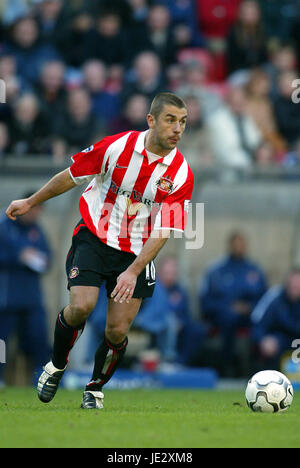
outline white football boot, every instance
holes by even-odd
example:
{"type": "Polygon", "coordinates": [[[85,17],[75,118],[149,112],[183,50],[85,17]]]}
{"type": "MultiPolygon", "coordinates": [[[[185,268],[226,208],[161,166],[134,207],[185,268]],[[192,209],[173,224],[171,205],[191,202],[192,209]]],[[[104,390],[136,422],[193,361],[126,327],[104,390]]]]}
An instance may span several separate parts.
{"type": "Polygon", "coordinates": [[[51,360],[44,366],[43,371],[38,381],[37,387],[38,397],[42,402],[47,403],[51,401],[54,397],[56,393],[61,379],[63,375],[66,368],[62,369],[57,369],[53,364],[51,360]]]}
{"type": "Polygon", "coordinates": [[[103,409],[103,405],[104,395],[101,391],[84,391],[83,396],[81,407],[83,409],[103,409]]]}

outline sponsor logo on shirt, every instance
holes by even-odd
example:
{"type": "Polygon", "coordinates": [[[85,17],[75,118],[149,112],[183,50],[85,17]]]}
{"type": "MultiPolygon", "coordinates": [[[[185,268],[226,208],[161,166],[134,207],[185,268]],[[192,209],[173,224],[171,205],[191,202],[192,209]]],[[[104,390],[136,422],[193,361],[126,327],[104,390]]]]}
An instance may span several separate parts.
{"type": "MultiPolygon", "coordinates": [[[[127,204],[127,209],[129,205],[130,200],[130,208],[131,212],[134,210],[138,210],[134,213],[136,214],[141,208],[143,204],[149,207],[158,206],[160,206],[160,203],[154,201],[143,197],[141,193],[139,191],[135,190],[131,192],[120,187],[116,185],[114,181],[111,181],[110,190],[115,194],[121,195],[125,196],[129,201],[126,202],[127,204]],[[134,205],[138,205],[136,204],[140,205],[138,207],[134,207],[134,205]]],[[[128,210],[128,214],[130,214],[129,212],[128,210]]]]}

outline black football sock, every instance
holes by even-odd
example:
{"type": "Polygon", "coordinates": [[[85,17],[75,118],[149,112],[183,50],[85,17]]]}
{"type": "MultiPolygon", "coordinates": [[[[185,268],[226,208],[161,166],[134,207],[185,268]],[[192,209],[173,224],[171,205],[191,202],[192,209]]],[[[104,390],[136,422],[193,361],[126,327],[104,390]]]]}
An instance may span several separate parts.
{"type": "Polygon", "coordinates": [[[52,362],[55,367],[59,369],[64,369],[68,362],[69,354],[74,345],[77,340],[81,335],[83,331],[85,326],[85,322],[77,327],[72,327],[67,324],[64,318],[63,309],[58,315],[55,328],[54,337],[54,344],[53,349],[52,362]]]}
{"type": "Polygon", "coordinates": [[[88,385],[86,386],[86,390],[101,391],[103,386],[110,380],[114,373],[117,368],[121,362],[125,354],[128,342],[128,338],[126,337],[123,342],[117,345],[113,344],[105,337],[96,352],[95,357],[95,361],[93,373],[92,378],[88,385]]]}

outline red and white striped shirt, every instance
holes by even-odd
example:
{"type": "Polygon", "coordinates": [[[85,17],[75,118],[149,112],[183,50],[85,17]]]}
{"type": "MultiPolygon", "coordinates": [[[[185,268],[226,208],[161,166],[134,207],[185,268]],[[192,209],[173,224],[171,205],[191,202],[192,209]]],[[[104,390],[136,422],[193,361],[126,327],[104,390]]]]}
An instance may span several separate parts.
{"type": "Polygon", "coordinates": [[[192,195],[194,180],[192,172],[186,160],[176,148],[166,156],[155,160],[151,162],[148,158],[144,145],[147,132],[131,131],[106,137],[96,144],[85,150],[73,156],[70,171],[71,176],[76,184],[90,182],[87,188],[82,195],[79,204],[81,215],[86,225],[101,241],[114,248],[138,255],[153,229],[167,229],[183,231],[186,224],[188,205],[192,195]]]}

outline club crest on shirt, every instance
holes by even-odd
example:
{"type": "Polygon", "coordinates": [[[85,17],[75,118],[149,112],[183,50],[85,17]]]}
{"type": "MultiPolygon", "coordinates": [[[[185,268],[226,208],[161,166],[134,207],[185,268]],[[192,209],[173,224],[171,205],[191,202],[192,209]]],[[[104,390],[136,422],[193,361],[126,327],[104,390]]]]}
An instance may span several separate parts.
{"type": "Polygon", "coordinates": [[[69,279],[73,279],[77,277],[79,274],[79,268],[75,266],[75,267],[72,268],[69,273],[69,279]]]}
{"type": "Polygon", "coordinates": [[[173,180],[168,176],[164,176],[157,180],[156,185],[160,190],[169,194],[173,191],[174,185],[173,180]]]}

